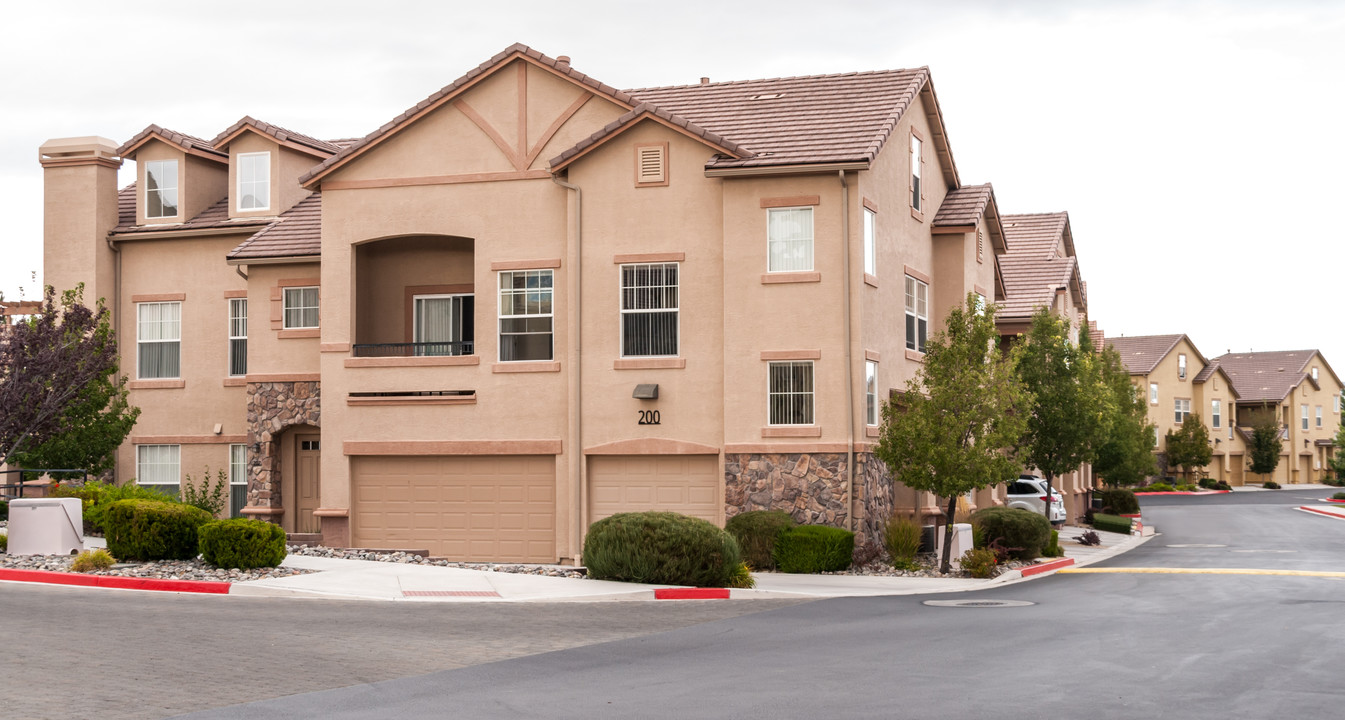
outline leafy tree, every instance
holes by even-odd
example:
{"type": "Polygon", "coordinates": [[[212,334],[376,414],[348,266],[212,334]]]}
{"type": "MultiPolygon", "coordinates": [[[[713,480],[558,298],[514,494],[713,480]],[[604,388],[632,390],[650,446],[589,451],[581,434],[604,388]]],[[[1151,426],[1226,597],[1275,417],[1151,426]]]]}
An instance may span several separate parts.
{"type": "Polygon", "coordinates": [[[1182,467],[1184,478],[1189,482],[1193,473],[1211,462],[1213,455],[1208,431],[1198,413],[1191,413],[1185,417],[1181,426],[1176,431],[1169,431],[1166,435],[1166,451],[1169,465],[1182,467]]]}
{"type": "Polygon", "coordinates": [[[875,455],[890,467],[895,480],[917,491],[930,491],[947,504],[947,523],[940,570],[948,572],[957,499],[969,491],[1012,480],[1022,471],[1022,464],[1005,448],[1012,448],[1023,432],[1025,413],[1029,402],[1008,361],[1002,358],[996,348],[997,333],[993,305],[982,312],[976,295],[969,294],[963,307],[954,308],[947,317],[944,330],[928,341],[924,361],[899,404],[884,402],[882,427],[875,455]]]}
{"type": "MultiPolygon", "coordinates": [[[[1096,359],[1089,353],[1083,353],[1070,339],[1068,321],[1043,307],[1034,314],[1031,327],[1020,339],[1014,351],[1015,372],[1033,400],[1027,420],[1027,431],[1020,443],[1020,452],[1026,462],[1042,472],[1050,489],[1055,477],[1074,470],[1094,456],[1094,445],[1107,431],[1106,395],[1093,368],[1096,359]]],[[[1045,511],[1049,520],[1049,502],[1045,511]]]]}
{"type": "Polygon", "coordinates": [[[1147,403],[1139,388],[1133,384],[1118,352],[1113,348],[1107,347],[1096,358],[1096,368],[1100,384],[1108,394],[1106,431],[1095,446],[1094,471],[1108,486],[1123,487],[1135,485],[1157,472],[1156,460],[1153,452],[1156,436],[1156,428],[1148,419],[1147,403]]]}
{"type": "Polygon", "coordinates": [[[1337,483],[1345,479],[1345,423],[1342,423],[1334,439],[1335,450],[1329,461],[1330,466],[1334,472],[1337,483]]]}
{"type": "Polygon", "coordinates": [[[72,462],[106,468],[95,459],[106,459],[129,432],[139,411],[127,405],[124,380],[117,380],[118,352],[107,309],[100,300],[94,309],[82,304],[83,284],[56,297],[53,287],[47,285],[40,312],[7,328],[0,336],[0,429],[0,463],[10,463],[22,457],[27,460],[54,461],[57,467],[72,462]]]}
{"type": "Polygon", "coordinates": [[[1279,422],[1272,417],[1268,416],[1253,426],[1253,432],[1249,449],[1251,464],[1250,471],[1262,475],[1267,475],[1274,472],[1279,463],[1282,446],[1281,436],[1282,430],[1279,422]]]}

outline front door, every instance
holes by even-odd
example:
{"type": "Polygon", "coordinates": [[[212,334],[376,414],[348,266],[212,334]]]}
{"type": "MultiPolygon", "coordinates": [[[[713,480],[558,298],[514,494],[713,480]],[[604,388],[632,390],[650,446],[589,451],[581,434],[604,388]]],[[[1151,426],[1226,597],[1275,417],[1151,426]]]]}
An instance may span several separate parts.
{"type": "Polygon", "coordinates": [[[320,533],[320,520],[312,513],[319,507],[320,469],[320,435],[296,435],[295,439],[296,457],[295,496],[295,512],[294,531],[298,533],[320,533]]]}

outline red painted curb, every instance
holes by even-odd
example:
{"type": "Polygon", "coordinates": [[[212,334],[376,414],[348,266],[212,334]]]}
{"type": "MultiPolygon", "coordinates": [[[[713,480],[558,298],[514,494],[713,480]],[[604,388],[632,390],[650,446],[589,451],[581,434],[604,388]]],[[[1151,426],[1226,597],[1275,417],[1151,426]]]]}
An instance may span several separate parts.
{"type": "Polygon", "coordinates": [[[1340,503],[1345,504],[1345,499],[1339,499],[1341,500],[1328,498],[1323,500],[1326,502],[1336,503],[1340,503]]]}
{"type": "Polygon", "coordinates": [[[158,591],[222,594],[228,594],[231,583],[206,581],[172,580],[111,576],[87,575],[72,573],[18,569],[0,569],[0,580],[80,586],[158,591]]]}
{"type": "Polygon", "coordinates": [[[1298,509],[1305,511],[1323,515],[1326,516],[1339,519],[1345,519],[1345,514],[1341,514],[1327,511],[1304,506],[1300,506],[1298,509]]]}
{"type": "Polygon", "coordinates": [[[655,599],[665,600],[688,599],[730,599],[730,590],[723,588],[666,588],[664,589],[656,589],[654,593],[655,599]]]}
{"type": "Polygon", "coordinates": [[[1021,577],[1027,577],[1055,570],[1075,564],[1075,559],[1071,558],[1063,558],[1028,567],[1021,569],[1021,577]]]}
{"type": "Polygon", "coordinates": [[[1229,490],[1203,490],[1201,491],[1166,491],[1144,492],[1134,492],[1133,494],[1137,496],[1170,495],[1198,495],[1223,494],[1233,492],[1229,490]]]}

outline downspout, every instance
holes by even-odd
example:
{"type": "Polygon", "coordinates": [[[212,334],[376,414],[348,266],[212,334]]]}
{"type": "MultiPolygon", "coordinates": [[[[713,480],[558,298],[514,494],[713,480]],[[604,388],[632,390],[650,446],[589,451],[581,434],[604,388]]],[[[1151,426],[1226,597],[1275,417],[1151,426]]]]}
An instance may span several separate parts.
{"type": "Polygon", "coordinates": [[[235,265],[236,273],[246,281],[250,279],[248,276],[243,270],[244,265],[235,265]]]}
{"type": "Polygon", "coordinates": [[[842,192],[842,219],[843,282],[844,304],[844,333],[847,406],[847,458],[845,487],[848,506],[848,530],[856,533],[854,485],[855,465],[855,419],[854,376],[851,321],[852,313],[850,253],[849,190],[845,170],[839,170],[838,175],[842,192]]]}
{"type": "Polygon", "coordinates": [[[575,565],[579,565],[582,559],[583,513],[586,497],[584,460],[582,448],[582,420],[583,416],[582,399],[583,392],[582,375],[582,189],[553,174],[552,181],[575,194],[575,232],[574,295],[575,321],[573,327],[573,362],[575,381],[575,398],[571,408],[571,425],[574,429],[570,453],[571,475],[575,484],[574,490],[575,504],[573,511],[572,555],[575,565]]]}
{"type": "MultiPolygon", "coordinates": [[[[120,251],[112,240],[111,234],[109,232],[105,237],[105,241],[114,258],[114,276],[112,322],[114,334],[118,341],[118,356],[122,353],[120,313],[121,307],[120,303],[121,293],[121,263],[122,257],[120,251]]],[[[114,485],[120,477],[120,454],[114,452],[113,481],[114,485]]],[[[118,380],[125,376],[118,357],[118,380]]]]}

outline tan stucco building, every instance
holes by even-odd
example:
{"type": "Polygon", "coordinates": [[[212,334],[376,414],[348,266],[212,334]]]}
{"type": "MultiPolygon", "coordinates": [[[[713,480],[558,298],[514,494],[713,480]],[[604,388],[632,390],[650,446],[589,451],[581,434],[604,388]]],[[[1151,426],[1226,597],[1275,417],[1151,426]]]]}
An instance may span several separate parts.
{"type": "Polygon", "coordinates": [[[589,523],[625,509],[674,509],[719,523],[744,510],[782,507],[803,521],[851,528],[873,541],[894,511],[937,516],[934,498],[898,487],[872,455],[882,399],[913,376],[939,320],[970,292],[1003,301],[995,260],[1008,247],[989,186],[962,187],[928,69],[900,70],[619,91],[520,44],[507,49],[360,140],[322,141],[247,117],[209,141],[153,126],[123,144],[93,137],[50,141],[42,147],[46,195],[45,274],[58,289],[82,281],[112,304],[139,424],[118,456],[118,478],[173,485],[210,467],[230,469],[237,513],[269,518],[330,545],[417,548],[459,560],[576,561],[589,523]],[[137,182],[118,190],[115,172],[126,158],[137,162],[137,182]]]}

